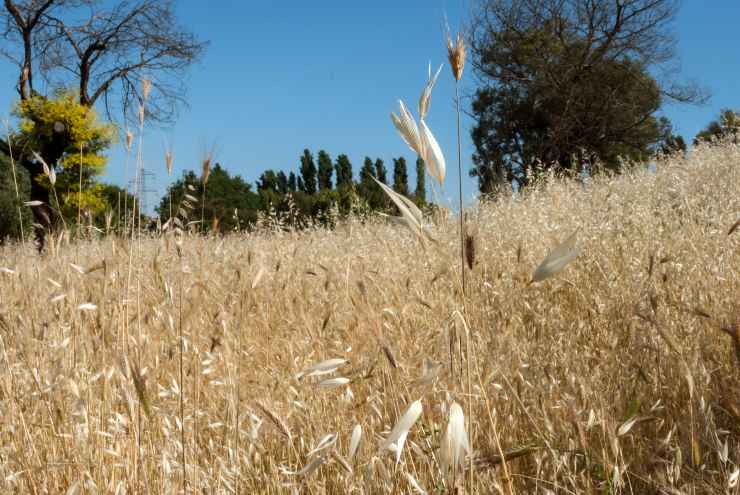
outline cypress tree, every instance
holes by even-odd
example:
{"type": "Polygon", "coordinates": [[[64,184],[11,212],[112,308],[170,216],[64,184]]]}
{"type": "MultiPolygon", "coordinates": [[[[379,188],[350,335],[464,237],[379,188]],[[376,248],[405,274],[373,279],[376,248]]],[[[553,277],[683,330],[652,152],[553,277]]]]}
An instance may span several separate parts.
{"type": "Polygon", "coordinates": [[[288,191],[288,180],[286,174],[282,171],[278,171],[276,179],[277,185],[277,189],[280,194],[286,194],[288,191]]]}
{"type": "Polygon", "coordinates": [[[359,194],[371,205],[371,196],[377,185],[374,183],[373,178],[375,170],[374,169],[373,163],[370,157],[365,157],[362,168],[359,173],[360,180],[359,185],[359,194]]]}
{"type": "Polygon", "coordinates": [[[425,164],[422,158],[418,157],[416,161],[416,186],[414,195],[417,205],[424,205],[426,202],[425,175],[425,164]]]}
{"type": "Polygon", "coordinates": [[[332,176],[333,170],[332,161],[328,153],[321,149],[318,154],[318,183],[320,191],[332,189],[332,176]]]}
{"type": "Polygon", "coordinates": [[[337,189],[351,188],[353,181],[352,165],[347,155],[341,153],[337,158],[335,166],[336,172],[336,183],[337,189]]]}
{"type": "Polygon", "coordinates": [[[393,159],[394,165],[394,179],[393,188],[396,192],[405,196],[408,196],[408,177],[406,161],[404,157],[400,157],[397,159],[393,159]]]}
{"type": "Polygon", "coordinates": [[[295,173],[291,171],[288,178],[288,190],[291,192],[296,192],[297,188],[296,178],[295,173]]]}
{"type": "Polygon", "coordinates": [[[387,172],[386,168],[382,159],[378,158],[375,162],[375,175],[376,179],[384,184],[387,184],[387,172]]]}
{"type": "Polygon", "coordinates": [[[302,191],[309,195],[314,195],[317,191],[317,171],[312,154],[308,149],[304,149],[304,152],[301,158],[301,162],[300,171],[302,180],[298,183],[303,185],[302,191]]]}

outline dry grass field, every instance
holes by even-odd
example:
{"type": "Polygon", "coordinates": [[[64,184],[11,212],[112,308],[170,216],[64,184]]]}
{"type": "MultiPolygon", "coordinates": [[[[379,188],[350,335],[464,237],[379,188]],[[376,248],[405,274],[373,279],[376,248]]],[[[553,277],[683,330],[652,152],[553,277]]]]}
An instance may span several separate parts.
{"type": "Polygon", "coordinates": [[[656,173],[641,170],[587,181],[552,179],[526,193],[469,211],[469,227],[475,238],[475,265],[467,274],[467,299],[461,298],[458,230],[454,218],[428,226],[435,242],[420,243],[407,229],[376,219],[350,219],[333,230],[264,228],[257,234],[212,238],[170,233],[131,240],[113,237],[59,244],[39,258],[30,245],[0,247],[0,484],[2,493],[265,493],[740,494],[740,230],[727,234],[740,215],[740,148],[732,144],[698,148],[689,157],[658,163],[656,173]],[[530,285],[533,272],[548,252],[576,230],[580,255],[556,276],[530,285]]]}

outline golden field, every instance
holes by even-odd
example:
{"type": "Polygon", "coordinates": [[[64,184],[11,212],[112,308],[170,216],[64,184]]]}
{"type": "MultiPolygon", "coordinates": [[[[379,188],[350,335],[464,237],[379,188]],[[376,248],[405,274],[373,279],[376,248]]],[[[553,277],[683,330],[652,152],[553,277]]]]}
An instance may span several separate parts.
{"type": "Polygon", "coordinates": [[[277,218],[252,234],[210,238],[189,234],[60,241],[39,258],[30,244],[0,247],[0,483],[2,493],[265,493],[740,494],[740,229],[728,234],[740,215],[740,147],[727,144],[696,148],[688,157],[660,160],[655,173],[638,168],[618,176],[601,175],[587,181],[549,178],[525,193],[470,209],[467,225],[475,240],[474,266],[467,274],[467,297],[460,290],[459,231],[454,217],[429,223],[429,234],[438,242],[418,241],[408,230],[380,219],[345,219],[334,229],[290,230],[277,218]],[[551,249],[577,231],[578,257],[553,278],[530,284],[533,271],[551,249]],[[447,425],[452,402],[462,407],[471,453],[450,464],[447,425]],[[399,461],[384,440],[415,400],[423,410],[410,427],[399,461]],[[310,377],[310,367],[330,359],[344,359],[318,368],[331,372],[310,377]],[[349,454],[352,433],[362,429],[355,456],[349,454]]]}

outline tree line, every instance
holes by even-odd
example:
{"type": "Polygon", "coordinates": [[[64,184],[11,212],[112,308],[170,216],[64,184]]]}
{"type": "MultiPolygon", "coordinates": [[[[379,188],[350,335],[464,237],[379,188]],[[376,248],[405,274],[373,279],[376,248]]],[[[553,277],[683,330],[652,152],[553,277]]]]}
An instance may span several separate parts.
{"type": "MultiPolygon", "coordinates": [[[[291,214],[296,225],[308,221],[330,223],[333,210],[340,214],[379,212],[394,214],[394,209],[374,179],[389,185],[397,192],[412,199],[421,209],[433,207],[427,197],[424,162],[418,157],[415,163],[415,181],[413,190],[409,183],[408,163],[404,157],[393,158],[390,171],[382,159],[365,157],[357,175],[347,154],[338,154],[334,160],[326,150],[320,150],[315,154],[306,148],[299,158],[297,171],[266,169],[253,184],[217,163],[210,169],[207,181],[193,170],[187,170],[169,186],[154,210],[163,223],[180,214],[179,207],[187,195],[194,196],[204,224],[198,230],[226,232],[248,229],[256,223],[260,214],[291,214]]],[[[82,155],[83,173],[80,177],[77,166],[67,167],[60,163],[55,166],[54,195],[48,176],[42,173],[36,179],[50,194],[50,207],[56,209],[67,226],[76,226],[78,221],[102,231],[120,231],[128,220],[143,214],[136,207],[135,198],[123,188],[99,181],[105,162],[102,152],[110,143],[102,139],[100,148],[82,155]]],[[[11,161],[12,141],[0,140],[0,240],[20,237],[23,224],[28,236],[34,222],[31,190],[32,182],[29,170],[11,161]]],[[[111,130],[101,124],[69,94],[61,93],[55,97],[38,101],[31,107],[39,120],[64,125],[72,135],[96,136],[99,141],[111,130]]],[[[717,119],[713,120],[693,138],[693,145],[728,139],[736,141],[740,138],[740,112],[724,108],[717,119]]],[[[28,105],[20,104],[15,112],[21,121],[19,133],[52,132],[29,124],[28,105]]],[[[686,153],[687,145],[681,136],[671,135],[660,150],[664,153],[686,153]]],[[[79,160],[79,153],[65,153],[69,159],[79,160]]],[[[19,142],[29,142],[33,136],[19,137],[19,142]]],[[[145,219],[144,223],[154,224],[155,218],[145,219]]]]}
{"type": "Polygon", "coordinates": [[[409,197],[421,208],[429,207],[426,194],[424,163],[419,157],[416,161],[416,182],[413,193],[409,186],[408,166],[405,157],[393,158],[391,177],[383,159],[365,157],[356,181],[351,161],[346,154],[339,154],[333,161],[328,151],[320,150],[316,155],[306,148],[300,157],[297,172],[270,169],[264,170],[253,185],[238,175],[233,175],[218,162],[205,174],[190,170],[184,171],[181,177],[170,186],[156,208],[156,212],[163,223],[179,216],[186,216],[192,221],[191,215],[180,207],[183,202],[194,203],[201,208],[192,215],[204,223],[200,230],[226,232],[247,229],[256,223],[260,214],[289,216],[295,226],[308,222],[332,223],[334,214],[366,213],[373,212],[394,213],[394,208],[375,180],[389,185],[396,191],[409,197]]]}

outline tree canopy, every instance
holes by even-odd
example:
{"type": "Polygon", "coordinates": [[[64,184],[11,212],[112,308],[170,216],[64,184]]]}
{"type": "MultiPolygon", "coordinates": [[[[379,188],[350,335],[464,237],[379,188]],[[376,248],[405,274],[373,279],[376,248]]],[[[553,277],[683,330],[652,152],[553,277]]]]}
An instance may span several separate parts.
{"type": "Polygon", "coordinates": [[[708,142],[729,137],[733,139],[733,142],[737,143],[740,136],[740,113],[731,109],[722,109],[718,119],[711,122],[694,137],[694,144],[698,144],[702,142],[708,142]]]}
{"type": "Polygon", "coordinates": [[[8,237],[19,238],[23,232],[29,231],[32,222],[30,209],[23,203],[28,200],[30,189],[30,180],[25,169],[16,167],[14,172],[9,155],[0,151],[0,244],[8,237]]]}
{"type": "Polygon", "coordinates": [[[572,169],[598,164],[613,169],[619,168],[621,158],[645,160],[655,152],[664,137],[661,123],[656,115],[664,101],[694,102],[702,99],[701,93],[696,88],[654,75],[672,61],[674,56],[670,25],[678,6],[673,0],[620,0],[616,2],[596,2],[589,0],[488,0],[481,3],[471,31],[472,63],[481,84],[473,99],[472,112],[476,122],[471,134],[476,148],[471,176],[477,177],[481,192],[489,193],[514,181],[526,186],[528,170],[547,168],[572,169]]]}
{"type": "MultiPolygon", "coordinates": [[[[204,219],[207,229],[216,225],[219,231],[225,232],[243,229],[256,221],[260,205],[260,195],[254,192],[251,185],[238,176],[233,176],[217,162],[211,169],[207,185],[208,193],[205,197],[204,219]]],[[[185,171],[181,178],[174,182],[155,209],[164,223],[172,217],[178,217],[183,224],[197,219],[190,217],[185,208],[180,209],[183,201],[189,201],[194,205],[203,200],[203,182],[194,171],[185,171]]],[[[275,172],[263,175],[258,187],[276,194],[275,172]]]]}

